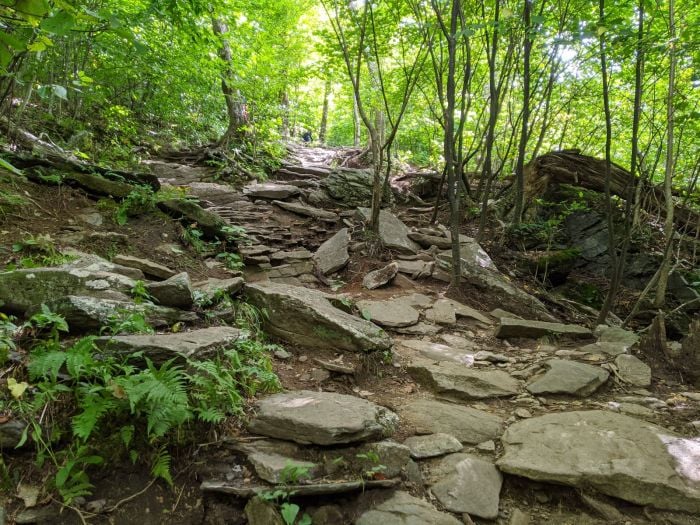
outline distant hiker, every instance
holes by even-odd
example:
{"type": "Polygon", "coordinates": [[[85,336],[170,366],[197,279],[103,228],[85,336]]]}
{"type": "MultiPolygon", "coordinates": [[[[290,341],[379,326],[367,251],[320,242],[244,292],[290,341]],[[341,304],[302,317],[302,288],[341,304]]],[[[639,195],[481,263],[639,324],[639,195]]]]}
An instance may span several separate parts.
{"type": "Polygon", "coordinates": [[[311,142],[312,140],[312,135],[310,131],[309,130],[305,130],[302,135],[302,140],[307,144],[311,142]]]}

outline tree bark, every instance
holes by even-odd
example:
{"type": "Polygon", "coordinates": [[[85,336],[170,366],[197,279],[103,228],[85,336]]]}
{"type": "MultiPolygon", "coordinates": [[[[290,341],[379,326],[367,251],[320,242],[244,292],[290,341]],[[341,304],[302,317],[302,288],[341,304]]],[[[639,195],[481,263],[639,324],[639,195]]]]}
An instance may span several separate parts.
{"type": "Polygon", "coordinates": [[[664,233],[666,240],[666,247],[663,260],[661,265],[654,304],[658,308],[664,304],[671,262],[672,249],[671,249],[674,230],[674,210],[672,190],[672,183],[674,172],[674,110],[675,76],[676,61],[675,42],[676,37],[674,0],[669,0],[669,66],[667,108],[667,121],[666,154],[664,186],[665,212],[664,233]]]}
{"type": "Polygon", "coordinates": [[[521,132],[515,173],[516,181],[516,186],[514,215],[513,220],[514,224],[520,224],[522,214],[524,191],[524,161],[528,139],[528,130],[530,110],[530,57],[532,45],[531,29],[531,0],[524,0],[523,14],[525,29],[523,63],[523,102],[521,132]]]}
{"type": "Polygon", "coordinates": [[[225,147],[229,144],[231,140],[241,135],[241,129],[247,122],[247,115],[245,106],[240,93],[232,87],[232,82],[234,73],[232,63],[232,53],[229,41],[226,36],[229,30],[227,24],[220,19],[216,18],[212,18],[212,25],[214,34],[221,39],[221,46],[219,54],[224,63],[224,67],[221,74],[221,85],[227,109],[228,124],[227,129],[217,143],[217,147],[225,147]]]}
{"type": "Polygon", "coordinates": [[[325,144],[326,140],[328,122],[329,104],[330,95],[331,89],[331,84],[330,79],[327,79],[324,88],[324,98],[321,121],[319,131],[319,144],[325,144]]]}

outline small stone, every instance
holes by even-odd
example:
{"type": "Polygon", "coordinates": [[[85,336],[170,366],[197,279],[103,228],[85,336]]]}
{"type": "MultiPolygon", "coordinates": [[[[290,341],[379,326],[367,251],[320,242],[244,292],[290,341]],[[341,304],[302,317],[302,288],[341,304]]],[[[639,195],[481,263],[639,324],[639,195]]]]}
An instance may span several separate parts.
{"type": "Polygon", "coordinates": [[[424,459],[444,455],[450,453],[462,451],[462,445],[458,439],[451,435],[442,433],[428,435],[411,437],[406,439],[404,443],[410,450],[411,456],[415,459],[424,459]]]}
{"type": "Polygon", "coordinates": [[[530,525],[531,521],[529,514],[519,509],[514,509],[511,514],[510,518],[507,525],[530,525]]]}
{"type": "Polygon", "coordinates": [[[519,408],[514,411],[515,415],[519,417],[524,419],[533,417],[532,416],[532,414],[527,410],[523,408],[519,408]]]}
{"type": "Polygon", "coordinates": [[[298,361],[303,363],[309,360],[307,355],[301,355],[300,357],[299,355],[298,361]]]}
{"type": "Polygon", "coordinates": [[[118,254],[113,257],[112,262],[120,265],[138,269],[142,271],[145,274],[162,279],[167,279],[175,275],[175,271],[165,266],[150,260],[124,255],[118,254]]]}
{"type": "Polygon", "coordinates": [[[371,290],[381,287],[391,282],[396,276],[398,272],[398,266],[396,263],[392,263],[382,268],[368,273],[363,279],[363,286],[368,289],[371,290]]]}
{"type": "Polygon", "coordinates": [[[645,387],[651,384],[651,368],[635,356],[623,354],[616,357],[615,362],[620,378],[625,382],[636,386],[645,387]]]}
{"type": "Polygon", "coordinates": [[[273,352],[273,354],[277,359],[284,360],[290,359],[292,356],[292,354],[286,350],[281,348],[279,348],[273,352]]]}
{"type": "Polygon", "coordinates": [[[315,368],[311,370],[310,375],[311,380],[315,382],[320,383],[330,379],[331,375],[329,371],[324,369],[319,369],[315,368]]]}
{"type": "Polygon", "coordinates": [[[487,452],[495,452],[496,448],[495,442],[493,440],[490,440],[483,442],[476,445],[476,449],[487,452]]]}

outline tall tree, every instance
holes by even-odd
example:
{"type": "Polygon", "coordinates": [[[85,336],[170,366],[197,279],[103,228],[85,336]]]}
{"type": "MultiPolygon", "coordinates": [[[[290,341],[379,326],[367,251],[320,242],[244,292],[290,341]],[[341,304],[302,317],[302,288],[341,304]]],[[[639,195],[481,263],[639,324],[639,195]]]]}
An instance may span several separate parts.
{"type": "Polygon", "coordinates": [[[524,41],[523,64],[523,100],[521,130],[515,174],[516,180],[515,203],[513,220],[514,224],[519,224],[521,220],[523,204],[524,190],[524,167],[526,150],[529,134],[530,98],[530,59],[532,44],[533,29],[531,24],[532,0],[523,0],[524,41]]]}

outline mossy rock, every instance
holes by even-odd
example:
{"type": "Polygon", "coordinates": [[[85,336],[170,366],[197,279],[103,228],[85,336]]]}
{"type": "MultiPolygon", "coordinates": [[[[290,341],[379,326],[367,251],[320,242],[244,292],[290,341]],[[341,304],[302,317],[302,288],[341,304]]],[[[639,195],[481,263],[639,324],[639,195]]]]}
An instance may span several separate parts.
{"type": "Polygon", "coordinates": [[[196,223],[198,229],[202,231],[204,235],[207,239],[218,239],[222,240],[227,238],[226,228],[229,226],[224,219],[215,213],[206,210],[194,201],[182,199],[170,199],[160,202],[158,205],[161,210],[168,214],[185,221],[189,224],[196,223]]]}

